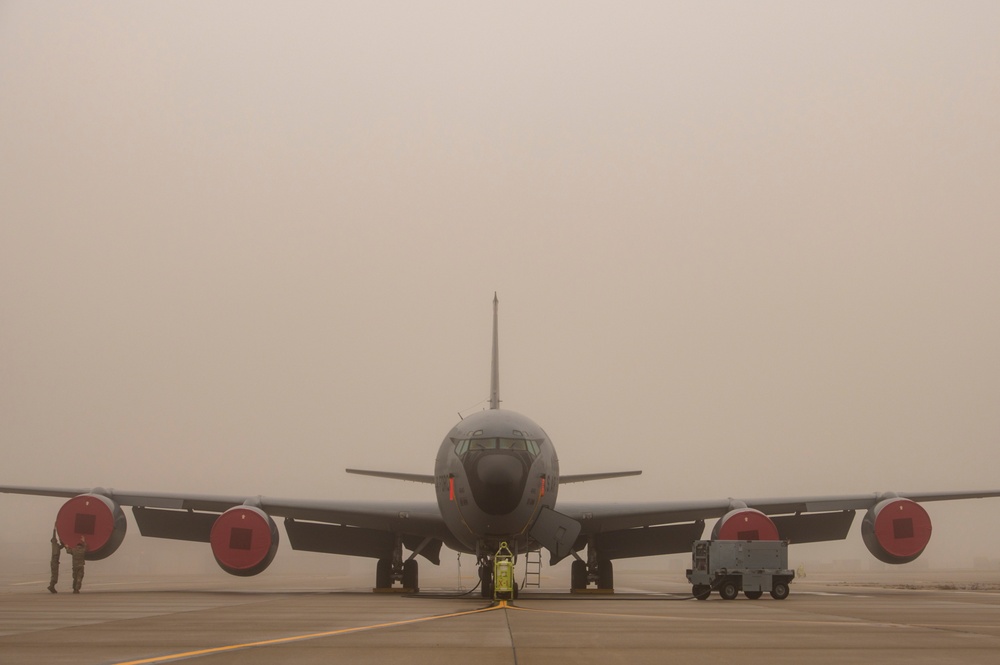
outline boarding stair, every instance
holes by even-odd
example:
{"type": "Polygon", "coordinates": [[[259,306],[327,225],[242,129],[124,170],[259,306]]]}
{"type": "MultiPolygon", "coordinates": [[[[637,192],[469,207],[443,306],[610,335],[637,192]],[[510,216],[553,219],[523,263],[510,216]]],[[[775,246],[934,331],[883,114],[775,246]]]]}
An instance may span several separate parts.
{"type": "Polygon", "coordinates": [[[540,587],[541,572],[542,566],[542,554],[541,550],[534,550],[526,553],[525,558],[525,568],[523,588],[540,587]]]}

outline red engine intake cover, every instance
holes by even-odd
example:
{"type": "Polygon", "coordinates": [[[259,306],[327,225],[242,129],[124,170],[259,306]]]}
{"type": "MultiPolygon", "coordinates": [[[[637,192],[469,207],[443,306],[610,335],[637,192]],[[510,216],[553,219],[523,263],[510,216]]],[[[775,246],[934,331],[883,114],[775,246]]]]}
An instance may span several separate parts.
{"type": "Polygon", "coordinates": [[[886,563],[898,564],[913,561],[921,554],[929,542],[932,530],[931,521],[927,512],[921,505],[908,499],[899,498],[884,500],[868,511],[862,523],[862,536],[866,545],[875,557],[886,563]]]}
{"type": "Polygon", "coordinates": [[[59,510],[56,519],[56,528],[60,541],[68,547],[75,547],[83,538],[86,542],[86,560],[99,560],[111,555],[119,546],[124,538],[127,524],[124,514],[118,504],[104,496],[93,494],[84,494],[72,498],[65,502],[59,510]]]}
{"type": "Polygon", "coordinates": [[[779,540],[778,528],[769,517],[758,510],[747,508],[732,510],[721,518],[715,526],[712,533],[712,540],[779,540]]]}
{"type": "Polygon", "coordinates": [[[212,550],[217,562],[223,570],[233,575],[244,576],[256,575],[266,569],[275,556],[278,545],[278,532],[275,523],[264,511],[252,506],[238,506],[228,510],[219,516],[212,527],[210,538],[212,550]]]}

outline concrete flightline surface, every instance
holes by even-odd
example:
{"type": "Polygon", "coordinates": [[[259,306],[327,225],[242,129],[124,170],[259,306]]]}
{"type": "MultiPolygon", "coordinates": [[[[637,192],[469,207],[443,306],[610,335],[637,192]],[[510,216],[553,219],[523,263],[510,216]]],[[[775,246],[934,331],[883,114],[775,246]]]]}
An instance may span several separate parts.
{"type": "Polygon", "coordinates": [[[0,579],[0,661],[6,665],[49,663],[141,665],[179,661],[217,663],[380,663],[398,659],[417,665],[442,661],[492,663],[661,663],[666,655],[686,663],[737,661],[744,663],[851,663],[872,659],[882,663],[995,663],[1000,656],[1000,575],[991,573],[980,583],[908,584],[921,588],[890,588],[871,581],[796,581],[787,601],[737,599],[728,603],[714,595],[708,602],[684,601],[689,591],[684,583],[660,583],[656,592],[640,593],[631,586],[644,580],[624,576],[615,596],[578,597],[567,593],[525,592],[515,603],[493,605],[474,594],[461,598],[443,589],[412,596],[373,593],[360,587],[336,586],[349,580],[284,577],[271,579],[246,590],[228,580],[206,583],[207,577],[100,579],[85,587],[82,595],[48,594],[41,579],[0,579]]]}

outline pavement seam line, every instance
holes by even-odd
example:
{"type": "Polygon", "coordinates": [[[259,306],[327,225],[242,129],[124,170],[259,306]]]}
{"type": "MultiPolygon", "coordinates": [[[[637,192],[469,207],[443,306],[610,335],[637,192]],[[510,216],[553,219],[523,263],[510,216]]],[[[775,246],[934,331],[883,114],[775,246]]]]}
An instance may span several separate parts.
{"type": "Polygon", "coordinates": [[[511,602],[510,605],[506,600],[500,601],[500,606],[505,610],[504,614],[510,639],[513,661],[514,665],[518,663],[516,646],[514,640],[513,632],[510,625],[510,616],[506,609],[511,608],[516,609],[511,602]]]}

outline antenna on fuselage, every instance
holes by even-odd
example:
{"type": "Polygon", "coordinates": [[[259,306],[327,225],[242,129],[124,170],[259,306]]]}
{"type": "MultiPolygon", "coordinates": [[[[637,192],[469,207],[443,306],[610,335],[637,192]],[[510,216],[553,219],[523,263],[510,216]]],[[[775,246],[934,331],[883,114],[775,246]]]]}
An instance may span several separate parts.
{"type": "Polygon", "coordinates": [[[490,400],[490,409],[499,409],[499,377],[498,354],[498,298],[495,291],[493,305],[494,310],[493,315],[493,335],[492,358],[491,377],[490,400]]]}

